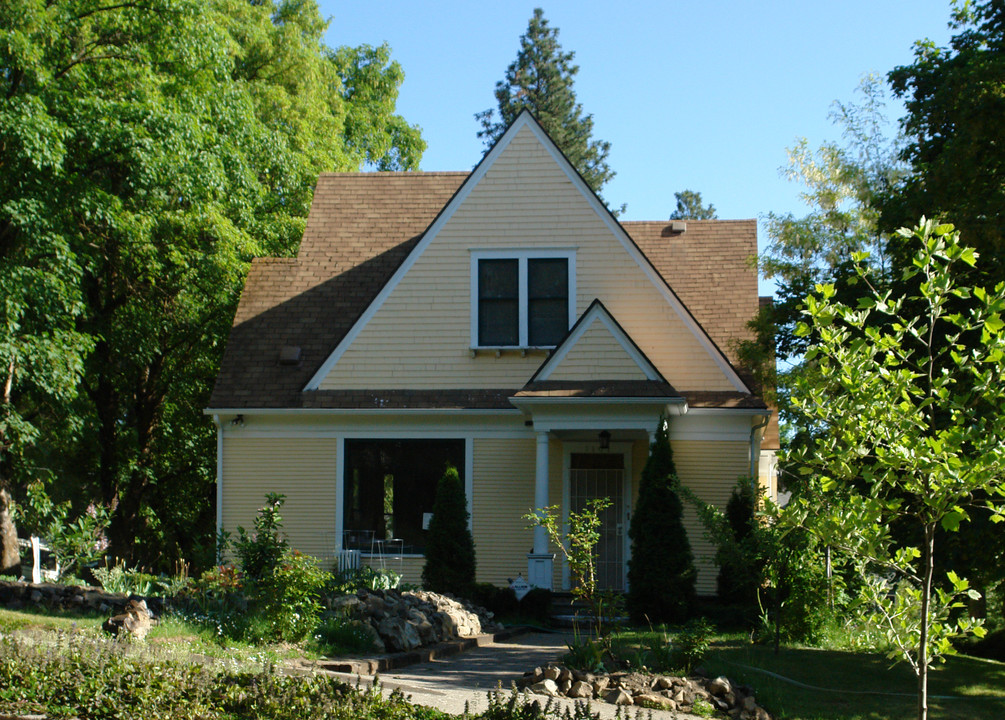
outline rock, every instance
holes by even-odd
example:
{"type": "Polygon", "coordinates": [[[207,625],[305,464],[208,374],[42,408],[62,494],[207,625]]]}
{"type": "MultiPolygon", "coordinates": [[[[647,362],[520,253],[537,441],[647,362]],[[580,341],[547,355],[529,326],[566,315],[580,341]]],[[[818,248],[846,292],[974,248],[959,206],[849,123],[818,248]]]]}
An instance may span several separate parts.
{"type": "Polygon", "coordinates": [[[31,591],[30,595],[30,599],[31,603],[36,604],[40,604],[43,598],[42,593],[36,589],[31,591]]]}
{"type": "Polygon", "coordinates": [[[544,677],[550,680],[558,681],[561,675],[561,671],[558,667],[550,666],[544,670],[544,677]]]}
{"type": "Polygon", "coordinates": [[[664,676],[658,676],[653,684],[653,689],[663,690],[667,690],[672,689],[673,685],[672,681],[668,678],[664,676]]]}
{"type": "Polygon", "coordinates": [[[772,720],[771,715],[766,711],[762,707],[758,706],[754,714],[755,720],[772,720]]]}
{"type": "Polygon", "coordinates": [[[742,708],[748,712],[752,713],[756,711],[757,705],[754,697],[749,695],[743,699],[742,708]]]}
{"type": "Polygon", "coordinates": [[[414,623],[402,619],[396,616],[387,615],[380,622],[377,629],[380,636],[389,650],[397,652],[406,652],[419,647],[422,643],[418,630],[414,623]]]}
{"type": "Polygon", "coordinates": [[[554,680],[550,679],[546,679],[534,684],[529,687],[530,691],[536,694],[545,695],[551,697],[559,697],[558,687],[554,680]]]}
{"type": "Polygon", "coordinates": [[[611,690],[604,696],[606,702],[617,705],[633,705],[633,699],[630,693],[619,687],[611,690]]]}
{"type": "Polygon", "coordinates": [[[634,696],[634,704],[652,708],[676,710],[676,704],[670,699],[654,693],[643,693],[634,696]]]}
{"type": "Polygon", "coordinates": [[[594,679],[592,685],[594,689],[594,695],[598,697],[610,686],[610,678],[607,676],[599,676],[594,679]]]}
{"type": "Polygon", "coordinates": [[[124,613],[114,616],[105,621],[102,626],[103,630],[117,636],[124,631],[134,638],[141,640],[145,638],[153,624],[153,619],[144,600],[137,600],[133,599],[127,604],[124,613]]]}
{"type": "Polygon", "coordinates": [[[593,697],[593,685],[588,682],[580,680],[573,683],[569,691],[566,693],[568,697],[579,699],[589,699],[593,697]]]}
{"type": "Polygon", "coordinates": [[[718,677],[709,681],[706,686],[709,693],[714,697],[723,697],[732,692],[731,684],[727,678],[723,676],[718,677]]]}

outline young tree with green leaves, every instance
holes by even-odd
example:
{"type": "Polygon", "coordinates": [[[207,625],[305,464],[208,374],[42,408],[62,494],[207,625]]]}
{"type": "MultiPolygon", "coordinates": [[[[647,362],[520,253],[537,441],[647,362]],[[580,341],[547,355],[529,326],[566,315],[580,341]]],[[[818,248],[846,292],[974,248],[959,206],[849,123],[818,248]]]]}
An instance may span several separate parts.
{"type": "Polygon", "coordinates": [[[704,206],[701,193],[687,189],[680,192],[675,193],[676,208],[670,216],[670,220],[686,220],[691,219],[700,220],[717,219],[717,214],[713,204],[704,206]]]}
{"type": "Polygon", "coordinates": [[[690,544],[683,523],[683,506],[676,488],[678,481],[669,438],[669,424],[662,418],[641,476],[638,499],[630,522],[631,557],[629,561],[627,607],[634,623],[680,622],[687,619],[695,604],[695,584],[696,576],[690,544]]]}
{"type": "Polygon", "coordinates": [[[424,588],[433,592],[448,593],[458,596],[467,596],[475,581],[476,559],[474,542],[469,526],[469,513],[463,484],[455,467],[449,465],[438,483],[432,516],[429,525],[422,579],[424,588]]]}
{"type": "Polygon", "coordinates": [[[1005,308],[1005,284],[991,291],[959,284],[959,266],[974,266],[976,253],[962,245],[953,227],[923,220],[915,230],[898,232],[897,242],[907,243],[914,254],[900,287],[910,289],[897,294],[873,284],[867,253],[854,253],[855,272],[863,294],[854,306],[837,300],[833,284],[821,284],[806,301],[806,319],[797,332],[817,338],[805,357],[816,369],[815,378],[800,378],[793,391],[793,403],[819,428],[813,445],[792,451],[817,499],[799,497],[784,510],[782,522],[814,532],[823,542],[852,556],[868,578],[866,593],[886,629],[889,640],[918,675],[918,720],[928,718],[928,669],[938,657],[952,651],[951,638],[967,632],[984,633],[966,614],[951,615],[974,590],[954,572],[935,578],[938,529],[956,532],[976,508],[990,508],[997,522],[1005,519],[1005,308]]]}
{"type": "Polygon", "coordinates": [[[498,119],[495,110],[489,109],[475,115],[483,128],[477,134],[490,147],[525,108],[531,112],[592,189],[598,193],[615,175],[607,163],[611,143],[593,139],[593,115],[584,113],[582,105],[577,102],[572,83],[580,68],[573,63],[574,52],[564,52],[558,41],[559,30],[550,26],[541,8],[536,8],[525,33],[520,39],[520,49],[515,60],[507,69],[504,79],[496,84],[495,95],[498,105],[498,119]]]}

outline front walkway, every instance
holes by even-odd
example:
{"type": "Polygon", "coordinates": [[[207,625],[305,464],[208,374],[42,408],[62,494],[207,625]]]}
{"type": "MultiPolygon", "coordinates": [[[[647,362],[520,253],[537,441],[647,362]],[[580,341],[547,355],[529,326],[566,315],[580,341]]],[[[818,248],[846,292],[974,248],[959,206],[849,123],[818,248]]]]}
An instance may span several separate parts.
{"type": "MultiPolygon", "coordinates": [[[[522,677],[524,672],[558,659],[567,652],[567,641],[571,639],[570,635],[551,633],[531,633],[517,636],[501,642],[494,642],[445,659],[439,659],[387,672],[378,677],[386,693],[398,688],[414,703],[433,707],[449,713],[460,714],[467,708],[474,714],[487,710],[487,693],[501,684],[507,695],[513,682],[522,677]]],[[[698,720],[696,715],[644,709],[641,717],[657,720],[698,720]]],[[[593,713],[600,713],[600,718],[615,718],[616,706],[594,701],[591,706],[593,713]]],[[[566,699],[555,699],[560,707],[572,707],[573,701],[566,699]]],[[[334,673],[352,684],[356,681],[356,676],[334,673]]],[[[530,697],[544,704],[548,698],[534,695],[530,697]]],[[[372,677],[362,676],[363,683],[372,681],[372,677]]],[[[636,717],[632,711],[628,716],[636,717]]]]}

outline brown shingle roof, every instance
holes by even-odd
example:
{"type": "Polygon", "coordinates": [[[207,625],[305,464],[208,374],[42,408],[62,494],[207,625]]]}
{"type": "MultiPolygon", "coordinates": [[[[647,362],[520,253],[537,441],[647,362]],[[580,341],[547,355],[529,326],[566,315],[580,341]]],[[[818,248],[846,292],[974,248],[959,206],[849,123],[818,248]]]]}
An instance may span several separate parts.
{"type": "Polygon", "coordinates": [[[625,221],[622,225],[717,345],[736,368],[737,362],[734,345],[737,340],[751,337],[746,325],[758,312],[757,276],[750,261],[757,253],[756,220],[720,220],[704,221],[688,220],[684,233],[671,233],[669,222],[643,222],[625,221]]]}
{"type": "Polygon", "coordinates": [[[385,284],[466,177],[467,173],[333,173],[320,175],[297,259],[255,259],[250,269],[210,403],[213,408],[244,408],[301,407],[300,391],[385,284]],[[279,365],[279,351],[284,346],[300,346],[302,358],[297,366],[279,365]]]}
{"type": "MultiPolygon", "coordinates": [[[[211,408],[342,407],[506,407],[501,400],[515,394],[518,389],[432,393],[409,390],[300,392],[406,257],[435,218],[467,177],[468,173],[333,173],[320,175],[298,256],[294,259],[256,259],[251,266],[210,403],[211,408]],[[300,361],[294,365],[279,364],[283,346],[300,347],[300,361]]],[[[734,365],[733,340],[747,335],[745,324],[757,310],[756,274],[746,263],[756,252],[756,220],[742,221],[688,221],[685,234],[671,234],[665,222],[625,222],[626,230],[734,365]]],[[[746,406],[713,404],[709,407],[746,406]]]]}

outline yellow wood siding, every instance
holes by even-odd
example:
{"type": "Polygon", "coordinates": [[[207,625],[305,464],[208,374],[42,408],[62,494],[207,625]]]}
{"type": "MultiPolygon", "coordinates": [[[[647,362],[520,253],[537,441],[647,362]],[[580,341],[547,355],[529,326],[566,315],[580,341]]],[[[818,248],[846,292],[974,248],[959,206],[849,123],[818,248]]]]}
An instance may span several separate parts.
{"type": "MultiPolygon", "coordinates": [[[[672,442],[675,463],[681,482],[705,502],[724,508],[739,477],[749,476],[749,444],[742,442],[728,442],[680,440],[672,442]]],[[[699,595],[715,595],[717,569],[714,563],[715,547],[704,538],[704,527],[698,519],[693,507],[684,502],[684,520],[698,572],[696,587],[699,595]]]]}
{"type": "Polygon", "coordinates": [[[458,388],[522,387],[541,362],[541,355],[484,354],[471,358],[471,250],[550,248],[576,249],[576,313],[581,314],[598,297],[672,385],[682,389],[733,390],[730,381],[528,128],[515,137],[355,339],[320,385],[321,389],[458,388]]]}
{"type": "Polygon", "coordinates": [[[636,362],[601,322],[595,322],[585,332],[561,360],[549,376],[547,380],[588,380],[593,379],[616,380],[646,380],[645,374],[636,362]]]}
{"type": "Polygon", "coordinates": [[[478,581],[504,586],[508,579],[527,572],[527,554],[533,544],[533,534],[523,517],[534,506],[536,447],[534,439],[474,439],[474,446],[472,494],[473,530],[476,552],[478,581]]]}
{"type": "Polygon", "coordinates": [[[234,534],[239,525],[251,532],[258,509],[263,506],[266,494],[270,492],[282,493],[287,497],[280,512],[291,547],[324,559],[330,558],[334,551],[336,500],[336,439],[266,439],[225,437],[223,444],[223,528],[234,534]]]}

